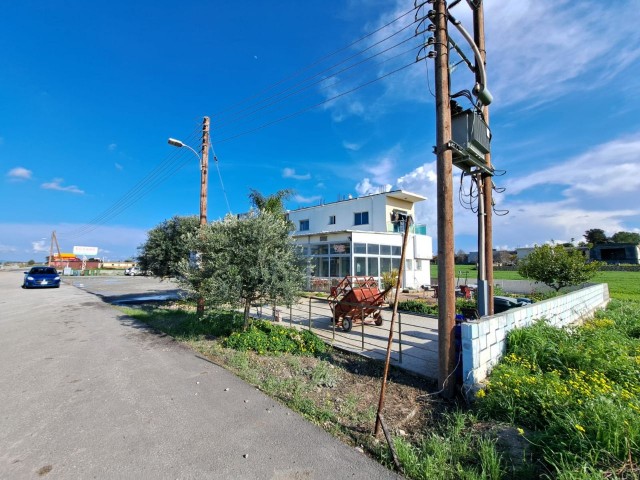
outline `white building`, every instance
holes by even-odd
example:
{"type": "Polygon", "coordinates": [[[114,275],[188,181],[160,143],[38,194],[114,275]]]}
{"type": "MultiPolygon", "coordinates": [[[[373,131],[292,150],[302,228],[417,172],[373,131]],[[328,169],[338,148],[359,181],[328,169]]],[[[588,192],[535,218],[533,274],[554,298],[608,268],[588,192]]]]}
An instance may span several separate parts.
{"type": "MultiPolygon", "coordinates": [[[[405,221],[407,214],[415,218],[414,204],[427,198],[400,189],[326,204],[289,211],[288,217],[295,227],[293,236],[309,261],[309,289],[328,290],[329,285],[335,284],[346,275],[364,275],[376,277],[379,283],[383,272],[399,269],[405,221]]],[[[430,282],[430,262],[432,258],[432,238],[428,236],[424,225],[412,225],[408,241],[403,286],[409,288],[417,288],[430,282]]]]}

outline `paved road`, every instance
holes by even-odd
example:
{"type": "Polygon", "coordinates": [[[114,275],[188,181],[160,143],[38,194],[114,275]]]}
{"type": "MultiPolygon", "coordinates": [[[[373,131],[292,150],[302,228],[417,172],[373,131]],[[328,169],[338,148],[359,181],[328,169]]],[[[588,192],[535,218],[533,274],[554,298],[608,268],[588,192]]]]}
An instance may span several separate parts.
{"type": "Polygon", "coordinates": [[[69,284],[51,290],[24,290],[20,288],[21,272],[0,271],[0,458],[0,479],[43,478],[266,478],[284,479],[339,478],[395,478],[394,474],[354,449],[338,441],[221,368],[201,358],[167,337],[150,332],[95,296],[69,284]]]}

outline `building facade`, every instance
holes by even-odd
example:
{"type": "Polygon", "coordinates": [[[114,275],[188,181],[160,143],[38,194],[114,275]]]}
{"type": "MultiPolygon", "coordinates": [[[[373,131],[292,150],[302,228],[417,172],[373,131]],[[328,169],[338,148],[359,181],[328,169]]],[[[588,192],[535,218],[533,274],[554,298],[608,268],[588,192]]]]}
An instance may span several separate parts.
{"type": "MultiPolygon", "coordinates": [[[[400,190],[347,199],[331,203],[288,211],[288,217],[295,227],[293,235],[308,263],[308,288],[314,290],[326,290],[346,275],[373,276],[380,282],[383,273],[399,268],[406,219],[408,215],[415,219],[414,204],[426,200],[423,196],[400,190]]],[[[418,288],[422,285],[430,284],[430,265],[432,257],[432,238],[428,236],[425,225],[411,225],[408,241],[402,285],[407,288],[418,288]]]]}

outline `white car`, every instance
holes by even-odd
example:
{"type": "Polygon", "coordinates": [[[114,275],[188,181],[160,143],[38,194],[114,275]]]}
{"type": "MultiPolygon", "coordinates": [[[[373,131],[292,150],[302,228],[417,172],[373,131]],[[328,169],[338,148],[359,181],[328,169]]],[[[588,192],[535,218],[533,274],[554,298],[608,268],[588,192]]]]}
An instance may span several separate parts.
{"type": "Polygon", "coordinates": [[[135,266],[127,269],[126,269],[124,274],[128,276],[144,275],[145,273],[139,267],[135,266]]]}

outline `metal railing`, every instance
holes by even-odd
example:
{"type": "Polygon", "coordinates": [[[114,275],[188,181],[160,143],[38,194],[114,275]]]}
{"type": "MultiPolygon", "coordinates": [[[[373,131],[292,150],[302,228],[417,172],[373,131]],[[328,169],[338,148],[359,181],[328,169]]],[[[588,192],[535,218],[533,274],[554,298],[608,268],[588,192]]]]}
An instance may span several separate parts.
{"type": "MultiPolygon", "coordinates": [[[[293,328],[311,330],[326,342],[338,348],[355,352],[377,359],[385,359],[392,310],[387,307],[375,307],[368,304],[346,304],[361,309],[361,316],[365,311],[374,312],[364,321],[352,326],[351,331],[346,331],[334,319],[328,300],[314,297],[300,299],[297,303],[288,307],[282,306],[277,307],[277,313],[274,319],[272,305],[255,306],[255,316],[262,319],[281,322],[293,328]],[[382,325],[378,326],[373,323],[373,313],[382,315],[382,325]]],[[[437,377],[438,342],[437,337],[437,317],[404,312],[398,312],[394,328],[391,360],[393,364],[422,375],[437,377]]]]}

